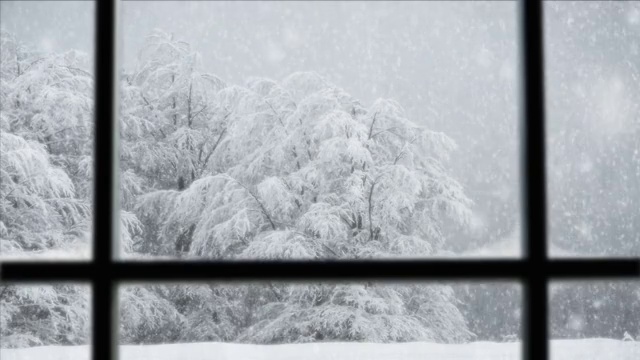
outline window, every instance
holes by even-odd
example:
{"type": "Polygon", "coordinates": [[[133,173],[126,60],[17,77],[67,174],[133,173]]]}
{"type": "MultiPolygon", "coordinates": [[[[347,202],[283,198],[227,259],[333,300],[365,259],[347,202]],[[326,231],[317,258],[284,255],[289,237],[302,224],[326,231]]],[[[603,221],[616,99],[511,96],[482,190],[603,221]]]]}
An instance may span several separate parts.
{"type": "MultiPolygon", "coordinates": [[[[116,297],[118,285],[136,282],[217,281],[255,281],[263,283],[270,280],[303,281],[308,282],[326,280],[355,281],[394,280],[399,281],[502,280],[521,281],[523,289],[523,332],[524,354],[528,359],[548,359],[548,281],[558,279],[600,277],[632,277],[638,275],[638,262],[634,260],[590,259],[547,259],[544,123],[544,103],[542,41],[542,3],[535,1],[522,2],[519,23],[522,36],[520,43],[523,61],[522,82],[522,165],[523,228],[525,256],[520,259],[465,260],[443,259],[314,261],[287,260],[283,261],[201,261],[179,262],[175,261],[137,262],[114,258],[119,241],[118,226],[117,175],[120,169],[117,165],[115,96],[117,85],[115,58],[117,0],[96,2],[96,120],[94,240],[93,257],[91,263],[8,263],[2,265],[3,280],[15,282],[70,281],[92,283],[93,359],[111,359],[115,356],[116,297]]],[[[281,56],[278,51],[271,51],[274,60],[281,56]]],[[[488,59],[481,55],[481,61],[488,59]]]]}
{"type": "Polygon", "coordinates": [[[123,85],[121,128],[122,217],[126,225],[121,246],[127,258],[238,259],[340,259],[457,256],[520,256],[520,244],[517,152],[517,40],[515,3],[343,2],[273,2],[260,4],[221,1],[181,4],[157,2],[124,2],[122,7],[123,45],[122,57],[123,85]]]}

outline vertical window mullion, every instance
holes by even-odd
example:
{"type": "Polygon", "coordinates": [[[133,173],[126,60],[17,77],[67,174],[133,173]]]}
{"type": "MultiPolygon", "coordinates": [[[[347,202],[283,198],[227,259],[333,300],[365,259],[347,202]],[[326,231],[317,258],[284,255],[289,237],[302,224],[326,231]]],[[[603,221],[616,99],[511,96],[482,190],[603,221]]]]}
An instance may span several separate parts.
{"type": "Polygon", "coordinates": [[[522,84],[521,101],[521,142],[522,146],[521,171],[523,214],[523,237],[526,261],[530,270],[524,284],[524,313],[525,330],[523,340],[523,351],[526,359],[534,360],[549,359],[548,318],[548,294],[546,209],[545,145],[544,92],[543,23],[542,0],[520,0],[520,27],[521,35],[520,44],[522,84]]]}
{"type": "Polygon", "coordinates": [[[117,311],[115,307],[116,303],[116,293],[110,270],[118,241],[119,225],[119,212],[117,180],[118,172],[117,122],[116,115],[117,93],[116,43],[117,7],[118,0],[100,0],[95,2],[96,9],[95,54],[95,143],[94,166],[93,256],[92,301],[92,360],[112,360],[117,358],[116,346],[115,325],[117,311]]]}
{"type": "Polygon", "coordinates": [[[96,2],[95,86],[95,132],[94,179],[93,260],[96,264],[109,264],[113,259],[119,225],[118,209],[119,205],[117,183],[118,170],[116,105],[117,101],[116,90],[116,41],[115,37],[116,5],[118,0],[102,0],[96,2]]]}

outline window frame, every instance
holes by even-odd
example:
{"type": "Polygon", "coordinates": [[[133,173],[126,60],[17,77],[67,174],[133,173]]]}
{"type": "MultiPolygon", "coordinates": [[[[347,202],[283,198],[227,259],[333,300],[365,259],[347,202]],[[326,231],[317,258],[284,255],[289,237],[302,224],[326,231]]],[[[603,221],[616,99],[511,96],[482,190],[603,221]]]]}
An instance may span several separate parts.
{"type": "Polygon", "coordinates": [[[396,261],[392,260],[278,261],[169,261],[143,262],[121,261],[115,256],[119,251],[119,186],[117,95],[118,73],[117,69],[118,9],[119,0],[96,0],[95,47],[96,88],[95,95],[95,140],[93,247],[93,258],[86,262],[4,262],[0,267],[3,282],[16,283],[70,282],[89,283],[92,288],[92,360],[117,360],[117,332],[119,320],[117,308],[118,285],[122,283],[219,280],[224,281],[315,280],[505,280],[519,281],[523,286],[523,359],[544,360],[549,358],[548,313],[548,285],[551,279],[618,279],[639,277],[640,261],[633,259],[602,258],[549,259],[547,249],[547,219],[545,163],[543,28],[542,0],[519,0],[521,78],[521,162],[522,236],[526,250],[523,258],[513,259],[460,260],[450,259],[396,261]]]}

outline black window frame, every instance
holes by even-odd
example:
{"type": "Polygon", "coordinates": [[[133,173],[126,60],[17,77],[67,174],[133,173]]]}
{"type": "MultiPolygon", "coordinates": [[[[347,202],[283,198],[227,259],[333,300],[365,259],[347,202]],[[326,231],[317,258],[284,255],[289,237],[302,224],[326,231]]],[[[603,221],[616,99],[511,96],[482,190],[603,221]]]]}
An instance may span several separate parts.
{"type": "Polygon", "coordinates": [[[524,257],[515,259],[457,260],[373,260],[299,261],[175,261],[141,262],[120,261],[112,255],[117,253],[119,212],[117,119],[117,16],[119,0],[96,0],[95,49],[96,84],[95,99],[95,140],[93,258],[87,262],[13,262],[1,264],[2,282],[18,283],[74,282],[91,284],[92,289],[92,360],[117,360],[117,288],[120,283],[146,282],[202,281],[209,280],[230,281],[303,280],[426,280],[433,281],[456,280],[504,280],[519,281],[523,286],[523,358],[531,360],[549,359],[548,324],[548,284],[551,279],[618,279],[639,277],[640,261],[632,259],[601,258],[548,259],[547,247],[544,106],[543,9],[542,0],[519,0],[519,11],[521,74],[521,187],[524,257]]]}

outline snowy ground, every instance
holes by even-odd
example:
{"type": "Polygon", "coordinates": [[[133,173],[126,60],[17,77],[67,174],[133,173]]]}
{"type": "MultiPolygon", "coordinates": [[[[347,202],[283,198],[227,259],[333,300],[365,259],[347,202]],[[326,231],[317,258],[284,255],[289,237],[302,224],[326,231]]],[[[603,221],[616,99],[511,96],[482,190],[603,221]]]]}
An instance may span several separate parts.
{"type": "MultiPolygon", "coordinates": [[[[120,360],[127,360],[302,360],[423,360],[427,359],[450,360],[503,360],[520,359],[520,343],[501,343],[477,342],[463,345],[450,345],[425,343],[382,344],[360,343],[331,343],[276,345],[251,345],[215,343],[174,344],[164,345],[132,346],[122,346],[120,360]]],[[[640,342],[627,342],[605,339],[588,339],[584,340],[552,340],[552,359],[559,360],[640,360],[640,342]]],[[[22,349],[0,349],[0,360],[82,360],[89,359],[89,348],[85,346],[62,347],[58,346],[22,349]]]]}

